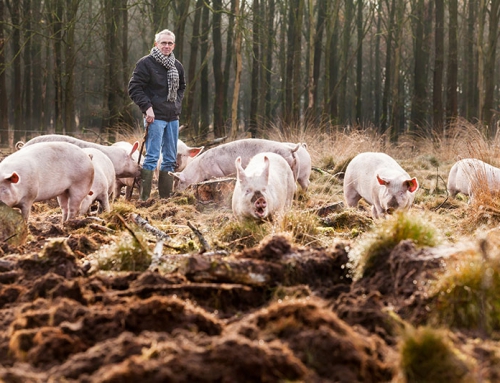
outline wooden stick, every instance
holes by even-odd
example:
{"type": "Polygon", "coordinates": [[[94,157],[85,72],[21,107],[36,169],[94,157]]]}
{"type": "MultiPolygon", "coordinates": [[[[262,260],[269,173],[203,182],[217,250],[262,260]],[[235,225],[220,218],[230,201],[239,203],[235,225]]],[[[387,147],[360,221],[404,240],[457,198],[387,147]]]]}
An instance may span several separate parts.
{"type": "Polygon", "coordinates": [[[153,234],[159,239],[166,240],[170,240],[171,238],[168,234],[160,230],[149,223],[148,221],[141,217],[137,214],[131,214],[131,217],[134,222],[145,230],[153,234]]]}
{"type": "Polygon", "coordinates": [[[188,221],[187,224],[190,229],[194,232],[200,242],[202,249],[201,253],[205,253],[206,251],[210,251],[211,249],[210,245],[208,243],[205,239],[200,231],[196,228],[188,221]]]}

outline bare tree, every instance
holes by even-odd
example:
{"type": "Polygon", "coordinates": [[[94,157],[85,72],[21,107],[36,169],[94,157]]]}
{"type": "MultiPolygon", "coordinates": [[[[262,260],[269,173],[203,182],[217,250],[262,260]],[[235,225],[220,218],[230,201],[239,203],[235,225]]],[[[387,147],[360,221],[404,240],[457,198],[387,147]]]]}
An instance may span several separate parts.
{"type": "Polygon", "coordinates": [[[458,114],[458,94],[457,90],[458,74],[458,38],[457,34],[458,24],[458,7],[457,0],[448,0],[449,8],[449,26],[448,37],[449,41],[448,46],[448,56],[447,77],[446,117],[448,122],[454,121],[458,114]]]}
{"type": "Polygon", "coordinates": [[[434,66],[433,89],[433,118],[434,130],[441,132],[443,128],[443,86],[444,64],[444,0],[435,0],[435,53],[434,66]]]}
{"type": "Polygon", "coordinates": [[[208,67],[205,62],[208,58],[209,45],[208,41],[209,37],[209,7],[204,6],[202,14],[202,19],[201,23],[202,31],[202,37],[200,49],[201,57],[203,62],[201,71],[200,86],[200,130],[199,134],[201,139],[206,139],[208,135],[210,123],[209,99],[210,90],[208,75],[208,67]]]}
{"type": "Polygon", "coordinates": [[[484,102],[482,107],[483,111],[482,113],[484,122],[487,124],[489,136],[494,137],[496,133],[496,126],[493,120],[494,90],[496,85],[495,76],[496,56],[498,39],[500,16],[500,0],[491,0],[489,3],[490,7],[488,11],[489,16],[487,44],[485,53],[484,64],[484,73],[483,77],[487,80],[484,85],[484,102]]]}
{"type": "MultiPolygon", "coordinates": [[[[259,95],[260,97],[259,85],[261,62],[260,51],[260,42],[261,38],[260,36],[261,24],[259,4],[259,0],[254,0],[252,9],[253,13],[252,31],[252,59],[251,82],[250,116],[249,123],[250,125],[249,130],[253,138],[256,137],[257,131],[257,119],[259,111],[258,107],[259,105],[259,95]]],[[[233,114],[235,111],[233,108],[233,114]]]]}
{"type": "Polygon", "coordinates": [[[4,27],[5,11],[4,0],[0,0],[0,144],[5,145],[9,144],[9,130],[8,107],[8,99],[6,81],[5,43],[5,34],[4,27]]]}
{"type": "Polygon", "coordinates": [[[235,47],[236,55],[235,76],[233,96],[232,100],[231,117],[231,131],[230,138],[236,139],[237,135],[238,127],[238,109],[239,93],[241,82],[242,60],[242,56],[241,52],[242,46],[242,39],[241,18],[241,14],[243,14],[244,8],[244,2],[242,2],[241,10],[240,11],[239,0],[236,0],[235,3],[234,13],[236,20],[235,31],[236,29],[235,47]]]}

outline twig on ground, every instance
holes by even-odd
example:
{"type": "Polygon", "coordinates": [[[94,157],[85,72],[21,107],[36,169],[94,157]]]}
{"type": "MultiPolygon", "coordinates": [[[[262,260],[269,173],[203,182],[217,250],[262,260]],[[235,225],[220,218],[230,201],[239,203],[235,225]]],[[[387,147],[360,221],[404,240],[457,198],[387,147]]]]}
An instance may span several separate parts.
{"type": "Polygon", "coordinates": [[[207,241],[205,239],[200,231],[196,228],[188,221],[187,224],[190,229],[194,232],[200,242],[202,249],[201,253],[204,253],[211,250],[211,248],[207,241]]]}
{"type": "Polygon", "coordinates": [[[131,214],[131,217],[134,222],[145,230],[153,234],[159,239],[166,240],[170,240],[171,238],[168,234],[164,232],[150,224],[147,220],[141,217],[137,214],[131,214]]]}

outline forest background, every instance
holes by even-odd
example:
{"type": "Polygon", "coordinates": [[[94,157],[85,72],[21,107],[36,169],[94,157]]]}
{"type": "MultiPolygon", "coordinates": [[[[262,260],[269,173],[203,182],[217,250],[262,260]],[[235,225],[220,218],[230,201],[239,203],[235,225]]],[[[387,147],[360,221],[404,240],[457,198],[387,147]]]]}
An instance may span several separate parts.
{"type": "Polygon", "coordinates": [[[500,0],[149,0],[0,0],[0,146],[8,146],[17,141],[48,132],[74,134],[90,131],[114,140],[115,134],[140,125],[140,112],[127,95],[127,85],[136,61],[151,50],[156,32],[167,27],[176,34],[175,56],[184,64],[188,86],[185,94],[181,124],[189,125],[190,135],[201,141],[210,137],[258,135],[271,123],[286,133],[290,129],[300,133],[314,126],[323,129],[371,129],[385,134],[394,142],[403,134],[445,135],[452,124],[463,120],[479,125],[486,137],[494,138],[498,131],[500,93],[497,83],[500,62],[497,50],[500,18],[500,0]]]}

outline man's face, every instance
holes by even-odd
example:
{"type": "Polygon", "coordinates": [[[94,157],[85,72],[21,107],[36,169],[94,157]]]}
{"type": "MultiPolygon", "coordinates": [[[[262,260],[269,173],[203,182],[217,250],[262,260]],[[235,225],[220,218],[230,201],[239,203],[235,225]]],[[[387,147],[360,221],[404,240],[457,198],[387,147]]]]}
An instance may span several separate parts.
{"type": "Polygon", "coordinates": [[[166,34],[161,34],[158,42],[155,42],[155,46],[159,48],[163,55],[168,56],[174,50],[175,44],[173,36],[166,34]]]}

